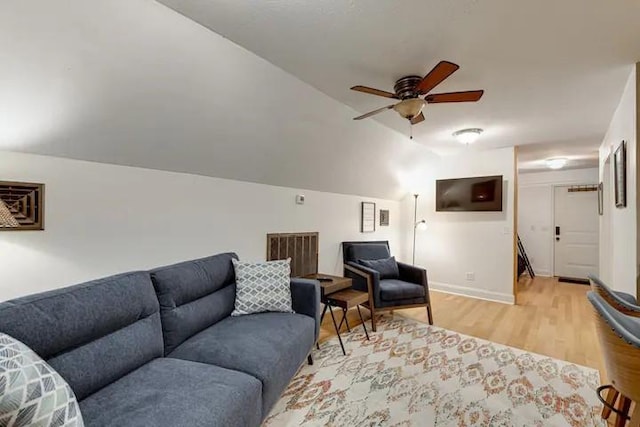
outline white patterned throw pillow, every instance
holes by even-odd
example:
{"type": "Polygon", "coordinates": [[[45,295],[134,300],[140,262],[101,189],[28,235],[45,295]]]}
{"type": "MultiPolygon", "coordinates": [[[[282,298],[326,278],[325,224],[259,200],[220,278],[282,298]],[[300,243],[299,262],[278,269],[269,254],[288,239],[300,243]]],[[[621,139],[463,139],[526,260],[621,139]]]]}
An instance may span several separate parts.
{"type": "Polygon", "coordinates": [[[75,395],[64,379],[32,350],[21,342],[4,333],[0,333],[0,426],[84,427],[83,421],[75,395]]]}
{"type": "Polygon", "coordinates": [[[255,263],[243,262],[232,259],[236,277],[236,289],[235,308],[231,315],[238,316],[255,313],[268,312],[293,312],[290,285],[290,257],[289,259],[255,263]]]}

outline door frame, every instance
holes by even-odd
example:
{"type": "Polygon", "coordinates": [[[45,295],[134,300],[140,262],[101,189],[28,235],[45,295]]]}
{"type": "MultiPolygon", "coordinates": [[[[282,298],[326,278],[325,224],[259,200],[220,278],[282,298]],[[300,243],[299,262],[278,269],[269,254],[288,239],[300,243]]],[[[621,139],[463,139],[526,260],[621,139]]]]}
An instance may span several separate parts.
{"type": "Polygon", "coordinates": [[[518,151],[519,147],[515,145],[514,150],[514,197],[513,228],[513,287],[514,305],[518,305],[518,256],[519,252],[517,243],[518,239],[518,200],[519,196],[518,192],[519,186],[518,179],[519,175],[518,160],[518,151]]]}

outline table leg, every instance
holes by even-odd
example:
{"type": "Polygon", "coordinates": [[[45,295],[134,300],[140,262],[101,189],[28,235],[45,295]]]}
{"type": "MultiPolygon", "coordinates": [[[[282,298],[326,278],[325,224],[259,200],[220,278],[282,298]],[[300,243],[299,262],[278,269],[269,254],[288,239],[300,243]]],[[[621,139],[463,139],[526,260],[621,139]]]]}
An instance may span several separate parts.
{"type": "Polygon", "coordinates": [[[321,316],[320,322],[322,325],[322,322],[326,313],[328,306],[328,304],[324,304],[324,306],[321,316]]]}
{"type": "Polygon", "coordinates": [[[358,304],[357,307],[358,313],[362,323],[363,329],[364,329],[367,340],[369,340],[369,336],[366,327],[363,317],[361,313],[360,307],[358,304]]]}
{"type": "Polygon", "coordinates": [[[346,324],[348,332],[351,332],[351,330],[347,317],[347,309],[343,309],[343,314],[344,320],[346,324]]]}
{"type": "Polygon", "coordinates": [[[329,309],[338,338],[342,349],[343,355],[347,356],[346,355],[346,352],[341,338],[340,333],[333,311],[331,307],[329,307],[329,309]]]}
{"type": "Polygon", "coordinates": [[[339,328],[340,330],[344,322],[346,324],[348,332],[351,332],[350,326],[348,322],[347,315],[347,310],[343,308],[342,310],[343,316],[339,325],[339,328]]]}

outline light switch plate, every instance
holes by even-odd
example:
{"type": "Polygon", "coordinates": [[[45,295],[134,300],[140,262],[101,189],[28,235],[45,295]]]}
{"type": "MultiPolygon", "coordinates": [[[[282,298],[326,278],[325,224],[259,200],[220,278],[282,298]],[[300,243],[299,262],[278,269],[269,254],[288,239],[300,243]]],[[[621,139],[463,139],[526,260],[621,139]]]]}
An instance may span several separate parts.
{"type": "Polygon", "coordinates": [[[296,195],[296,204],[303,205],[305,202],[305,196],[303,195],[296,195]]]}

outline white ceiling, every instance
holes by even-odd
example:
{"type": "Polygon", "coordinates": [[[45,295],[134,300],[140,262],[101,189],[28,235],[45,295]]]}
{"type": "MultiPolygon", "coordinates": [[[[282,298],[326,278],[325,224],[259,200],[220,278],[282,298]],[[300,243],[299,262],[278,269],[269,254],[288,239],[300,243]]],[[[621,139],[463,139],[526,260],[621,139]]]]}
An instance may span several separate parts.
{"type": "Polygon", "coordinates": [[[566,158],[567,162],[563,169],[574,169],[597,168],[599,163],[599,147],[600,143],[590,143],[579,140],[579,141],[556,142],[535,144],[530,144],[519,147],[518,152],[518,164],[520,172],[533,172],[548,171],[545,160],[553,158],[566,158]]]}
{"type": "MultiPolygon", "coordinates": [[[[339,0],[306,1],[300,0],[159,0],[167,5],[264,58],[361,113],[389,104],[388,99],[350,91],[349,87],[360,84],[391,91],[397,78],[410,74],[425,75],[439,60],[446,59],[459,64],[462,68],[437,88],[435,92],[478,89],[485,89],[484,98],[477,104],[430,105],[426,111],[426,121],[413,129],[417,141],[443,154],[457,150],[450,133],[461,128],[482,127],[486,132],[478,143],[487,148],[534,144],[556,145],[556,151],[563,154],[565,146],[574,155],[588,155],[602,140],[633,63],[640,58],[640,2],[628,0],[544,0],[534,1],[492,0],[405,0],[401,1],[339,0]],[[584,152],[576,154],[576,142],[585,146],[584,152]]],[[[409,124],[390,110],[375,117],[385,125],[407,135],[409,124]]],[[[366,126],[356,122],[353,126],[366,126]]]]}

